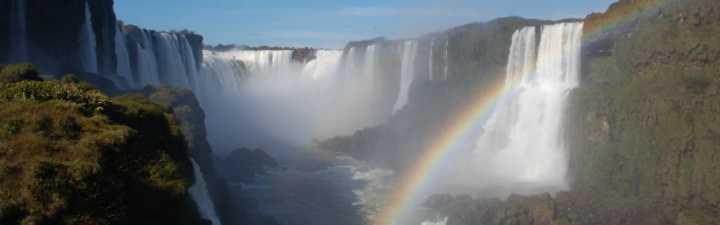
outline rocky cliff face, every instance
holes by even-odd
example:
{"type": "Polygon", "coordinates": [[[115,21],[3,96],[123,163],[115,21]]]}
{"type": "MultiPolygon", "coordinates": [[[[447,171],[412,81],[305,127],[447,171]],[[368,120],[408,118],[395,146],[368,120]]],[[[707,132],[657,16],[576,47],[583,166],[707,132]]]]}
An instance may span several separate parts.
{"type": "MultiPolygon", "coordinates": [[[[145,75],[153,74],[155,81],[141,84],[164,85],[176,85],[174,77],[180,76],[187,80],[192,80],[202,62],[203,37],[190,31],[164,32],[148,31],[132,26],[124,26],[116,18],[113,7],[114,0],[73,0],[65,1],[43,0],[9,0],[0,2],[0,53],[0,64],[21,61],[33,62],[43,74],[61,74],[73,73],[82,79],[95,85],[107,94],[122,94],[121,90],[141,86],[136,84],[134,80],[146,80],[145,75]],[[14,46],[20,45],[16,37],[22,37],[27,47],[22,57],[16,57],[14,46]],[[151,67],[140,65],[141,60],[159,63],[171,62],[176,63],[170,66],[156,64],[151,67]],[[147,47],[146,58],[140,59],[137,46],[147,47]],[[169,67],[185,67],[177,71],[164,69],[169,67]],[[18,35],[20,25],[24,30],[23,35],[18,35]],[[146,33],[152,33],[152,36],[142,36],[146,33]],[[20,2],[24,3],[23,7],[17,6],[20,2]],[[141,73],[140,70],[153,72],[141,73]],[[171,43],[167,41],[182,40],[171,43]]],[[[212,160],[212,150],[207,142],[204,124],[204,115],[192,93],[188,91],[162,89],[147,95],[155,101],[175,108],[175,115],[190,146],[191,155],[201,166],[215,199],[222,199],[217,195],[223,191],[224,183],[215,175],[212,160]]]]}
{"type": "Polygon", "coordinates": [[[193,180],[192,166],[188,154],[189,150],[172,115],[172,109],[153,103],[141,96],[133,95],[111,98],[76,78],[68,76],[61,81],[42,81],[30,65],[0,66],[0,179],[0,224],[175,224],[196,225],[202,222],[187,191],[193,180]]]}
{"type": "Polygon", "coordinates": [[[452,199],[432,206],[450,216],[448,224],[681,224],[720,224],[720,191],[720,176],[717,172],[720,140],[720,59],[720,2],[709,0],[665,1],[623,0],[611,6],[607,12],[586,17],[583,77],[582,85],[572,93],[570,108],[566,123],[570,154],[572,190],[554,196],[512,197],[506,201],[452,199]]]}
{"type": "MultiPolygon", "coordinates": [[[[11,1],[2,1],[0,4],[0,52],[9,52],[10,46],[10,28],[9,24],[11,23],[11,1]]],[[[0,62],[7,62],[8,60],[9,54],[0,54],[0,62]]]]}
{"type": "Polygon", "coordinates": [[[304,64],[309,62],[315,59],[316,57],[316,50],[311,48],[302,48],[300,49],[294,49],[291,57],[294,62],[296,62],[304,64]]]}
{"type": "MultiPolygon", "coordinates": [[[[42,0],[24,0],[24,10],[20,11],[19,0],[9,0],[0,3],[0,34],[0,52],[7,53],[0,56],[0,63],[17,62],[30,62],[38,66],[38,69],[45,73],[54,74],[79,73],[89,73],[100,74],[106,79],[113,80],[119,86],[126,86],[125,81],[119,82],[117,75],[123,75],[118,61],[123,57],[118,55],[118,44],[126,45],[126,43],[116,43],[116,32],[122,31],[117,29],[118,23],[113,8],[114,0],[76,0],[64,1],[42,0]],[[26,29],[24,37],[27,47],[26,57],[20,58],[12,57],[11,42],[18,42],[12,38],[18,33],[16,27],[21,25],[26,29]],[[90,61],[96,66],[91,70],[83,66],[90,61]],[[19,24],[18,14],[22,17],[25,23],[19,24]],[[88,29],[90,33],[83,33],[84,29],[88,29]]],[[[202,61],[202,36],[186,31],[172,32],[188,40],[195,63],[194,68],[199,68],[202,61]]]]}
{"type": "MultiPolygon", "coordinates": [[[[25,2],[26,6],[25,14],[27,19],[27,28],[28,60],[37,65],[41,71],[50,73],[61,74],[69,72],[85,72],[82,67],[81,52],[80,32],[85,21],[86,14],[85,9],[87,3],[100,1],[75,0],[67,1],[37,0],[30,0],[25,2]]],[[[8,23],[3,25],[10,26],[8,23]]],[[[98,20],[104,20],[99,17],[98,20]]]]}
{"type": "MultiPolygon", "coordinates": [[[[599,39],[604,49],[600,51],[592,45],[586,51],[584,84],[574,95],[570,125],[574,151],[572,159],[576,191],[603,197],[608,204],[632,203],[654,208],[656,216],[678,224],[714,224],[720,217],[720,193],[717,188],[720,184],[720,176],[714,168],[718,168],[720,131],[720,82],[720,38],[720,2],[701,0],[685,1],[621,1],[612,6],[606,13],[593,15],[587,18],[590,24],[604,24],[620,15],[642,15],[627,21],[623,29],[599,39]]],[[[593,32],[600,28],[592,26],[587,30],[593,32]]],[[[586,32],[589,38],[596,34],[586,32]]]]}
{"type": "MultiPolygon", "coordinates": [[[[188,144],[190,151],[190,155],[201,167],[202,173],[208,186],[209,192],[216,207],[220,212],[221,217],[227,215],[223,210],[226,203],[228,197],[226,191],[227,185],[225,181],[216,173],[213,152],[211,147],[207,140],[207,131],[205,125],[205,114],[195,96],[190,90],[182,89],[176,89],[164,87],[157,88],[147,87],[143,92],[151,101],[168,106],[173,108],[173,114],[178,123],[180,129],[188,144]]],[[[220,218],[224,221],[227,218],[220,218]]]]}

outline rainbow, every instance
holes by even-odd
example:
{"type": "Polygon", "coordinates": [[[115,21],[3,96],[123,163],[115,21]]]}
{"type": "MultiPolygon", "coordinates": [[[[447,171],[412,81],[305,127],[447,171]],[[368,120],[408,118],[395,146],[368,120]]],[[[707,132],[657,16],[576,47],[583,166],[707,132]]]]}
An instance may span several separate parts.
{"type": "Polygon", "coordinates": [[[590,43],[605,38],[607,34],[614,30],[621,29],[630,24],[638,18],[655,12],[673,2],[680,2],[677,0],[623,0],[612,5],[605,14],[591,14],[586,20],[584,35],[584,43],[590,43]]]}
{"type": "MultiPolygon", "coordinates": [[[[496,102],[509,93],[505,80],[499,79],[495,83],[491,84],[489,89],[482,89],[474,96],[475,100],[457,115],[442,131],[441,135],[434,139],[426,150],[422,154],[419,159],[402,178],[396,189],[390,196],[383,209],[373,222],[377,225],[400,225],[418,204],[420,200],[427,196],[422,196],[424,187],[428,186],[434,174],[453,149],[457,149],[462,141],[482,125],[491,112],[496,102]]],[[[623,27],[640,17],[661,8],[675,0],[635,0],[628,6],[618,5],[612,6],[608,13],[594,15],[593,21],[598,21],[586,27],[583,33],[585,43],[593,42],[602,38],[610,31],[623,27]]]]}
{"type": "Polygon", "coordinates": [[[390,197],[388,203],[377,219],[375,224],[382,225],[399,225],[398,222],[417,204],[416,200],[423,198],[422,193],[422,187],[431,180],[430,175],[441,163],[446,157],[451,149],[457,149],[457,146],[466,134],[482,125],[491,112],[494,105],[503,96],[509,94],[509,89],[507,87],[504,79],[498,79],[498,81],[491,85],[489,89],[483,89],[474,97],[475,101],[455,117],[455,121],[442,130],[442,135],[434,140],[429,147],[409,171],[411,172],[405,175],[401,181],[397,190],[390,197]]]}

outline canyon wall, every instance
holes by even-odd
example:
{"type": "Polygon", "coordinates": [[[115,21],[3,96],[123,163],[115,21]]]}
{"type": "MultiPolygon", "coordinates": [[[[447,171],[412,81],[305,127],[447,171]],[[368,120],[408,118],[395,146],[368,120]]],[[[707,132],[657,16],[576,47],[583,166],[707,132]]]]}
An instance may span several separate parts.
{"type": "Polygon", "coordinates": [[[566,139],[570,140],[569,145],[571,190],[553,195],[513,196],[506,200],[481,200],[459,196],[439,195],[428,201],[428,206],[450,215],[447,224],[673,224],[683,225],[720,223],[718,188],[720,178],[717,172],[720,122],[717,115],[720,110],[720,66],[720,43],[717,35],[720,30],[720,3],[712,0],[665,1],[661,0],[622,0],[612,5],[607,12],[589,15],[585,20],[582,77],[581,85],[572,92],[566,124],[566,139]]]}

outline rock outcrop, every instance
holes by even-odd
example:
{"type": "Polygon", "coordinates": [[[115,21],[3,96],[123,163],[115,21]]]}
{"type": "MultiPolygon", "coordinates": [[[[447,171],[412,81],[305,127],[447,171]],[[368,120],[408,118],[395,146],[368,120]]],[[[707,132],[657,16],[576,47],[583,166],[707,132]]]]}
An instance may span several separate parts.
{"type": "Polygon", "coordinates": [[[106,96],[88,84],[69,76],[60,81],[42,81],[34,70],[26,65],[0,66],[0,176],[0,224],[176,224],[195,225],[203,223],[187,191],[193,180],[192,166],[188,155],[189,149],[172,114],[172,109],[152,102],[139,95],[129,95],[113,98],[106,96]]]}
{"type": "Polygon", "coordinates": [[[190,90],[165,87],[148,87],[143,90],[143,94],[148,97],[151,101],[173,108],[173,114],[175,119],[178,123],[180,129],[188,144],[190,155],[199,165],[208,187],[209,192],[215,205],[223,221],[227,220],[226,216],[232,213],[224,211],[228,200],[227,187],[225,180],[218,175],[215,170],[214,155],[211,147],[207,140],[207,131],[205,125],[205,114],[194,94],[190,90]]]}
{"type": "MultiPolygon", "coordinates": [[[[124,56],[118,56],[118,44],[127,45],[127,49],[132,49],[141,37],[133,34],[127,34],[136,39],[129,39],[128,43],[116,43],[116,33],[126,30],[133,31],[133,28],[117,29],[119,22],[116,18],[113,6],[114,0],[74,0],[64,1],[42,0],[25,0],[22,14],[17,6],[21,0],[10,0],[0,3],[0,39],[0,63],[27,62],[35,64],[41,72],[49,74],[64,74],[71,73],[80,74],[91,73],[112,81],[121,89],[127,89],[128,84],[133,84],[131,80],[121,76],[133,76],[129,74],[123,74],[118,61],[124,56]],[[13,29],[21,25],[25,31],[22,37],[27,46],[22,58],[14,58],[11,46],[17,44],[18,40],[12,40],[18,31],[13,29]],[[90,62],[95,68],[88,69],[85,65],[90,62]],[[18,17],[22,17],[25,23],[20,23],[18,17]],[[87,34],[83,33],[85,29],[89,29],[87,34]],[[93,37],[88,39],[85,35],[93,37]]],[[[167,32],[176,36],[184,38],[189,42],[195,64],[192,68],[198,69],[202,62],[202,55],[203,37],[192,32],[184,30],[175,32],[167,32]]],[[[184,48],[181,43],[173,48],[184,48]]],[[[162,56],[152,55],[160,61],[162,56]]],[[[131,66],[137,67],[137,63],[131,62],[131,66]]]]}

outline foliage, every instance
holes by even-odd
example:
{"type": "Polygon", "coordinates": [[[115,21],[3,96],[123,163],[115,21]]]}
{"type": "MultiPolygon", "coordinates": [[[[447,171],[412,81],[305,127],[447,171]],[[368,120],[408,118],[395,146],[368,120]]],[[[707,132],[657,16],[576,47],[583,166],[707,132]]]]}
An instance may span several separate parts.
{"type": "Polygon", "coordinates": [[[153,103],[144,97],[132,95],[111,99],[88,85],[69,77],[60,81],[23,81],[0,84],[0,224],[198,224],[199,220],[192,203],[186,191],[191,183],[192,169],[188,157],[188,147],[174,119],[170,108],[153,103]]]}
{"type": "Polygon", "coordinates": [[[37,81],[41,80],[38,74],[34,68],[31,64],[17,64],[13,65],[0,65],[0,83],[13,83],[21,81],[37,81]]]}

